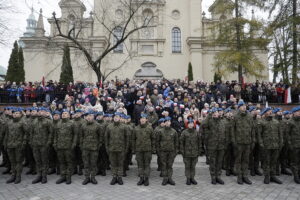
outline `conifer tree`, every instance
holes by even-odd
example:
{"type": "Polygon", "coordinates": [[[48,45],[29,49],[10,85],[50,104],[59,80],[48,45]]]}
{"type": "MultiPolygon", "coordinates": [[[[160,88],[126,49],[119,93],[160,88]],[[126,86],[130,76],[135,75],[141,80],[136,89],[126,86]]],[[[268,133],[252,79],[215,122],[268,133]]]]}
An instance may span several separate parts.
{"type": "Polygon", "coordinates": [[[74,82],[73,76],[73,72],[71,63],[70,54],[70,49],[68,45],[65,45],[64,50],[62,64],[60,78],[60,82],[65,84],[69,84],[70,82],[74,82]]]}

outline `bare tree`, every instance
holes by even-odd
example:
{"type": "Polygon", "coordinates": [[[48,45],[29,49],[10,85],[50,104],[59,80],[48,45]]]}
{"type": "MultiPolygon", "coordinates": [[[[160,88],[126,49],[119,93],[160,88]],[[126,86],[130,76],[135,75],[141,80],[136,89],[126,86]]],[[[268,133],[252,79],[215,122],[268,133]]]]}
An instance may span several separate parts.
{"type": "Polygon", "coordinates": [[[83,22],[74,22],[74,25],[70,27],[66,33],[62,28],[61,23],[54,11],[53,17],[57,30],[57,34],[53,37],[60,37],[65,39],[71,43],[70,47],[78,49],[83,53],[90,67],[95,73],[99,82],[105,80],[109,75],[123,67],[131,59],[135,56],[127,47],[128,55],[122,63],[117,67],[110,69],[102,69],[104,59],[108,57],[109,54],[115,50],[121,45],[125,45],[125,42],[136,33],[138,34],[140,30],[147,28],[155,27],[155,14],[148,12],[143,12],[147,6],[152,3],[148,0],[117,0],[121,8],[120,16],[118,20],[114,20],[112,16],[111,9],[112,4],[115,1],[107,0],[100,0],[101,9],[101,13],[93,13],[94,23],[95,24],[102,26],[105,36],[105,44],[103,50],[100,52],[92,52],[90,46],[86,44],[81,33],[85,26],[83,22]],[[119,30],[117,34],[115,30],[119,30]]]}
{"type": "Polygon", "coordinates": [[[8,14],[15,12],[17,12],[16,11],[12,5],[10,0],[0,0],[0,44],[2,45],[6,45],[7,43],[7,38],[9,35],[9,29],[10,31],[9,25],[9,21],[7,17],[7,13],[8,14]]]}

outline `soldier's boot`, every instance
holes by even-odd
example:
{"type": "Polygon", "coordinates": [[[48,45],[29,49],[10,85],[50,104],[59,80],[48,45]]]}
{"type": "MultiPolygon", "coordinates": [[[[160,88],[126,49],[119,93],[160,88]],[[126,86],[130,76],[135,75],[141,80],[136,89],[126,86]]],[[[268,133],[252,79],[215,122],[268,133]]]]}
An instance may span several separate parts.
{"type": "Polygon", "coordinates": [[[110,185],[115,185],[117,182],[117,177],[113,177],[113,178],[110,183],[110,185]]]}
{"type": "Polygon", "coordinates": [[[161,168],[159,167],[158,166],[157,171],[161,171],[161,168]]]}
{"type": "Polygon", "coordinates": [[[103,170],[102,174],[100,175],[102,176],[106,176],[106,170],[103,170]]]}
{"type": "Polygon", "coordinates": [[[266,175],[264,179],[264,184],[269,184],[270,182],[270,176],[268,175],[266,175]]]}
{"type": "Polygon", "coordinates": [[[123,185],[124,184],[122,178],[123,177],[119,177],[118,176],[117,181],[119,185],[123,185]]]}
{"type": "Polygon", "coordinates": [[[169,177],[168,182],[170,185],[175,185],[175,183],[173,179],[171,177],[170,179],[169,177]]]}
{"type": "Polygon", "coordinates": [[[6,162],[2,162],[0,165],[0,168],[4,167],[8,164],[6,162]]]}
{"type": "Polygon", "coordinates": [[[298,184],[300,184],[300,178],[298,176],[294,176],[294,182],[298,184]]]}
{"type": "Polygon", "coordinates": [[[28,175],[32,175],[34,173],[34,169],[33,168],[29,168],[29,170],[24,174],[28,175]]]}
{"type": "Polygon", "coordinates": [[[125,169],[123,172],[123,176],[122,174],[123,177],[127,177],[127,174],[125,169]]]}
{"type": "Polygon", "coordinates": [[[162,183],[163,186],[167,185],[168,181],[168,178],[164,177],[162,183]]]}
{"type": "Polygon", "coordinates": [[[140,177],[140,179],[137,184],[139,186],[143,185],[144,181],[144,177],[140,177]]]}
{"type": "Polygon", "coordinates": [[[61,176],[56,182],[56,184],[60,184],[64,182],[66,182],[66,176],[61,176]]]}
{"type": "Polygon", "coordinates": [[[84,181],[83,180],[82,185],[88,185],[86,184],[90,183],[90,178],[88,177],[86,177],[84,181]]]}
{"type": "Polygon", "coordinates": [[[271,182],[277,183],[278,184],[282,184],[282,181],[275,176],[271,176],[270,181],[271,182]]]}
{"type": "Polygon", "coordinates": [[[249,185],[253,184],[252,183],[249,179],[248,177],[243,177],[242,179],[244,183],[245,183],[249,185]]]}
{"type": "Polygon", "coordinates": [[[162,172],[160,173],[160,177],[163,177],[162,172]]]}
{"type": "Polygon", "coordinates": [[[196,180],[193,178],[190,179],[190,180],[193,185],[197,185],[198,184],[196,180]]]}
{"type": "Polygon", "coordinates": [[[149,178],[147,177],[145,177],[144,182],[144,186],[149,186],[149,178]]]}
{"type": "Polygon", "coordinates": [[[82,167],[79,167],[78,174],[79,176],[83,175],[83,172],[82,167]]]}
{"type": "Polygon", "coordinates": [[[211,184],[216,185],[217,184],[216,177],[215,176],[211,176],[211,184]]]}
{"type": "Polygon", "coordinates": [[[237,176],[237,173],[233,170],[231,170],[231,174],[234,176],[237,176]]]}
{"type": "Polygon", "coordinates": [[[18,184],[21,183],[21,176],[19,175],[20,176],[16,176],[16,178],[14,182],[14,184],[18,184]]]}
{"type": "Polygon", "coordinates": [[[243,180],[242,176],[239,175],[237,179],[237,183],[241,185],[243,184],[243,180]]]}
{"type": "Polygon", "coordinates": [[[73,175],[78,174],[78,172],[77,165],[73,170],[73,175]]]}
{"type": "Polygon", "coordinates": [[[256,174],[254,170],[255,169],[251,169],[250,174],[251,176],[255,176],[256,174]]]}
{"type": "Polygon", "coordinates": [[[48,171],[48,175],[51,175],[56,173],[56,169],[54,168],[50,168],[48,171]]]}
{"type": "Polygon", "coordinates": [[[39,175],[32,181],[32,184],[36,184],[42,181],[42,177],[43,176],[39,175]]]}
{"type": "Polygon", "coordinates": [[[46,184],[47,182],[47,176],[45,175],[43,176],[42,177],[41,184],[46,184]]]}
{"type": "Polygon", "coordinates": [[[191,185],[191,179],[189,178],[187,178],[186,183],[186,185],[191,185]]]}
{"type": "Polygon", "coordinates": [[[91,179],[91,183],[95,185],[98,184],[97,179],[96,181],[95,176],[92,176],[91,179]]]}
{"type": "Polygon", "coordinates": [[[281,171],[282,174],[290,176],[292,175],[292,172],[290,171],[288,171],[290,170],[286,168],[282,168],[281,171]]]}
{"type": "Polygon", "coordinates": [[[253,170],[255,171],[255,175],[262,176],[263,175],[261,171],[258,169],[253,170]]]}
{"type": "Polygon", "coordinates": [[[3,175],[8,174],[10,174],[11,170],[11,168],[5,168],[7,169],[2,172],[3,175]]]}
{"type": "Polygon", "coordinates": [[[9,179],[5,182],[8,184],[12,183],[16,180],[16,176],[13,175],[9,178],[11,179],[9,179]]]}
{"type": "Polygon", "coordinates": [[[71,178],[70,174],[69,176],[68,174],[66,177],[66,184],[69,185],[72,183],[71,178]]]}
{"type": "Polygon", "coordinates": [[[226,170],[226,176],[230,176],[231,174],[230,170],[226,170]]]}
{"type": "Polygon", "coordinates": [[[59,166],[56,170],[56,174],[59,175],[60,175],[60,170],[59,166]]]}
{"type": "Polygon", "coordinates": [[[216,182],[222,185],[224,185],[224,182],[220,177],[216,177],[216,182]]]}

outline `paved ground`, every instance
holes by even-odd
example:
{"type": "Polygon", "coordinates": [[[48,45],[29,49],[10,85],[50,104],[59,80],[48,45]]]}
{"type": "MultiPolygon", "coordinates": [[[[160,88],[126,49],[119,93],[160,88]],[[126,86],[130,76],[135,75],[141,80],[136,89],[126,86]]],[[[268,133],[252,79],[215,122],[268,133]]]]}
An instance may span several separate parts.
{"type": "MultiPolygon", "coordinates": [[[[254,184],[250,186],[246,185],[239,186],[236,182],[236,177],[226,177],[224,174],[223,178],[226,183],[224,186],[218,185],[215,186],[210,184],[210,179],[208,169],[204,162],[205,158],[200,158],[197,168],[197,174],[196,178],[198,181],[198,186],[185,186],[184,167],[181,156],[177,156],[174,166],[174,179],[176,182],[176,186],[161,186],[162,178],[159,177],[159,172],[156,171],[156,157],[153,158],[152,171],[149,187],[139,186],[135,185],[138,180],[136,176],[136,164],[135,162],[128,174],[128,177],[124,178],[125,185],[121,186],[109,186],[111,178],[109,172],[107,177],[97,176],[98,184],[96,186],[89,184],[85,186],[80,185],[84,177],[80,176],[73,176],[71,185],[56,185],[55,182],[58,178],[55,174],[48,177],[48,184],[44,185],[38,184],[33,186],[31,182],[34,176],[29,176],[23,175],[23,179],[21,184],[17,185],[11,184],[9,185],[4,182],[10,177],[7,175],[0,175],[0,199],[11,200],[100,200],[125,199],[138,200],[142,199],[165,200],[182,200],[186,199],[193,200],[199,199],[216,200],[220,199],[224,200],[229,199],[242,200],[247,199],[251,200],[260,199],[273,200],[271,199],[286,200],[293,200],[300,199],[300,185],[296,185],[289,176],[282,176],[281,178],[284,182],[283,186],[274,184],[266,185],[262,183],[263,177],[250,177],[254,184]]],[[[1,173],[4,168],[0,168],[1,173]]]]}

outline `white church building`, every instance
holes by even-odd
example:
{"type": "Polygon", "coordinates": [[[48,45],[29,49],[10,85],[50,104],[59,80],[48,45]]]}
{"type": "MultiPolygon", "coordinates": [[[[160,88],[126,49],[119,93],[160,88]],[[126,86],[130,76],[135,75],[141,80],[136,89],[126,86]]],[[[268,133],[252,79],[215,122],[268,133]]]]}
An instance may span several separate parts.
{"type": "MultiPolygon", "coordinates": [[[[142,8],[141,12],[146,12],[155,16],[156,23],[155,27],[143,29],[138,32],[127,39],[124,44],[120,45],[106,57],[102,64],[103,72],[107,73],[120,66],[120,69],[110,74],[109,79],[142,78],[155,79],[167,78],[168,79],[184,79],[187,75],[189,61],[192,63],[193,69],[194,80],[213,81],[214,73],[214,57],[221,48],[210,45],[208,41],[212,33],[210,27],[215,23],[219,22],[222,18],[233,18],[232,12],[228,12],[225,16],[216,13],[215,2],[214,0],[209,10],[212,16],[208,18],[202,9],[202,0],[148,0],[142,8]]],[[[42,11],[37,21],[32,12],[27,20],[28,27],[20,41],[23,46],[24,50],[26,81],[33,81],[40,80],[43,76],[47,80],[59,80],[61,70],[63,51],[63,47],[67,40],[59,37],[53,37],[58,33],[54,18],[50,18],[47,23],[50,23],[50,35],[45,35],[42,11]]],[[[103,26],[97,18],[101,13],[103,9],[101,4],[102,0],[94,0],[94,6],[93,10],[88,17],[85,17],[86,7],[80,0],[61,0],[59,4],[61,11],[61,16],[57,16],[63,33],[67,33],[73,25],[80,21],[82,26],[80,34],[80,40],[92,55],[95,59],[104,49],[108,39],[107,34],[103,26]]],[[[98,81],[95,73],[89,66],[84,56],[80,50],[71,48],[71,59],[75,81],[86,81],[93,82],[98,81]]],[[[109,7],[109,18],[117,21],[123,14],[123,7],[117,2],[120,0],[110,0],[112,6],[109,7]]],[[[268,52],[265,50],[256,50],[256,54],[266,67],[263,73],[268,81],[268,52]]],[[[237,74],[233,74],[225,78],[228,80],[237,80],[237,74]]],[[[245,81],[255,81],[254,77],[247,77],[245,81]]],[[[115,35],[121,34],[116,29],[115,35]]]]}

